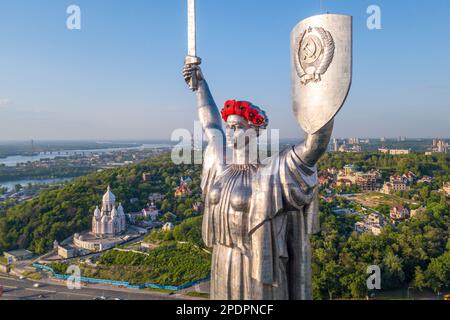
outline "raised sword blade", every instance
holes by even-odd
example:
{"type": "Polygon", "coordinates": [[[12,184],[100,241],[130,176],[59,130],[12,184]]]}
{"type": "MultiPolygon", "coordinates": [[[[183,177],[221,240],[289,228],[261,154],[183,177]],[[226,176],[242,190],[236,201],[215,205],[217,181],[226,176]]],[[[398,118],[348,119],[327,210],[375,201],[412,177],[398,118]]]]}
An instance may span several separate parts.
{"type": "Polygon", "coordinates": [[[194,57],[197,56],[196,45],[196,1],[194,0],[188,0],[188,56],[194,57]]]}
{"type": "MultiPolygon", "coordinates": [[[[185,60],[185,64],[192,65],[201,65],[201,59],[197,57],[196,46],[196,4],[195,0],[188,0],[188,52],[187,56],[185,60]]],[[[195,92],[198,88],[198,83],[197,74],[194,72],[191,79],[189,84],[189,88],[195,92]]]]}

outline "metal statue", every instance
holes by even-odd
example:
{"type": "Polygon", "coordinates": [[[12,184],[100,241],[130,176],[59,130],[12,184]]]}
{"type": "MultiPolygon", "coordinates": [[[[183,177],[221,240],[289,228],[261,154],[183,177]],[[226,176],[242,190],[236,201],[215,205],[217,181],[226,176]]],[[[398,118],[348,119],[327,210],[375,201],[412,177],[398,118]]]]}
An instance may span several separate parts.
{"type": "MultiPolygon", "coordinates": [[[[318,181],[316,163],[326,150],[330,140],[335,116],[344,102],[350,88],[352,52],[352,19],[347,16],[329,14],[311,17],[299,23],[292,32],[292,57],[293,103],[294,113],[299,124],[306,131],[306,138],[303,143],[291,147],[262,161],[249,161],[249,142],[237,143],[251,129],[259,135],[268,123],[268,118],[264,111],[248,102],[232,100],[226,102],[220,113],[199,66],[200,60],[195,55],[195,34],[189,34],[189,53],[183,71],[184,77],[190,88],[196,92],[199,118],[208,142],[204,155],[203,173],[201,185],[205,204],[202,233],[206,245],[212,248],[211,299],[239,300],[244,299],[312,299],[311,276],[311,252],[309,236],[319,230],[318,215],[318,181]],[[230,160],[226,156],[226,148],[232,149],[230,160]],[[225,121],[226,133],[222,127],[222,120],[225,121]]],[[[194,0],[189,0],[190,8],[195,8],[194,0]]],[[[195,22],[191,22],[189,30],[195,30],[195,22]]],[[[191,10],[190,19],[196,15],[191,10]]]]}

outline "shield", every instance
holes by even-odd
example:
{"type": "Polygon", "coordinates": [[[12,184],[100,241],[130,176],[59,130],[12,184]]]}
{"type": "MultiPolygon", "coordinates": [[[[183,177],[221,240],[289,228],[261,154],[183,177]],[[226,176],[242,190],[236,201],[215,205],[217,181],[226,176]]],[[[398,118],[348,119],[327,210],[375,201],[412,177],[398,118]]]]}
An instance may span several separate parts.
{"type": "Polygon", "coordinates": [[[301,127],[309,134],[314,134],[329,122],[337,113],[345,102],[351,85],[352,73],[352,16],[332,14],[325,14],[309,17],[295,26],[291,34],[292,84],[294,113],[301,127]]]}

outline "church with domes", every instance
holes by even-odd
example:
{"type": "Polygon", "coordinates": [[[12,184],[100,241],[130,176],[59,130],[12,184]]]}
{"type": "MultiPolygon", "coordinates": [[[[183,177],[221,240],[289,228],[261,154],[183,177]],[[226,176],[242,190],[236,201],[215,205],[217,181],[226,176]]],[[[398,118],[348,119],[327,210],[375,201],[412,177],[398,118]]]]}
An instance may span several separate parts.
{"type": "Polygon", "coordinates": [[[97,208],[95,209],[92,221],[92,234],[100,238],[113,236],[113,237],[125,232],[126,228],[126,217],[123,208],[121,204],[116,208],[116,198],[112,191],[109,185],[107,190],[103,197],[102,201],[101,210],[97,205],[97,208]]]}

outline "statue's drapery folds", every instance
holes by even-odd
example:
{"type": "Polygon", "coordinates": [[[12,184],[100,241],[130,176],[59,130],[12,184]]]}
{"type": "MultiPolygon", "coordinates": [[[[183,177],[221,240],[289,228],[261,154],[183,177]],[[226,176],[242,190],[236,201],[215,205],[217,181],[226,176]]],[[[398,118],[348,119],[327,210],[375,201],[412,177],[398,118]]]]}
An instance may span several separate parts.
{"type": "Polygon", "coordinates": [[[213,299],[310,299],[311,286],[309,241],[307,236],[318,229],[317,190],[317,168],[305,166],[292,148],[270,158],[260,165],[226,166],[216,162],[204,167],[202,184],[205,206],[203,228],[204,240],[208,247],[213,247],[211,295],[213,299]]]}

